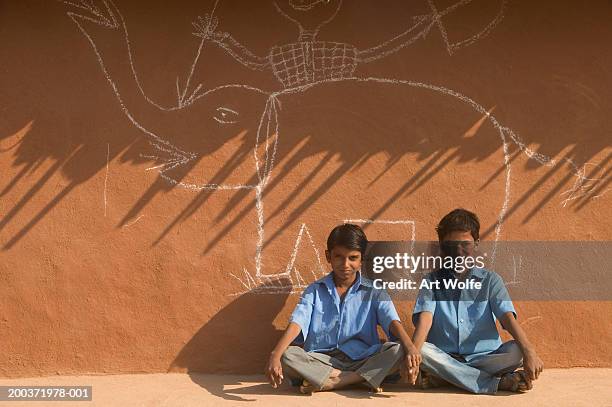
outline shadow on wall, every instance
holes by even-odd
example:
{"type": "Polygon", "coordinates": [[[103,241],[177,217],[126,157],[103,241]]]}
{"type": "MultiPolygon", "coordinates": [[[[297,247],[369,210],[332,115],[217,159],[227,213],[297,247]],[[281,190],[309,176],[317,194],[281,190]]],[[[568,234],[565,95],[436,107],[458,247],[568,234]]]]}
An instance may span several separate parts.
{"type": "MultiPolygon", "coordinates": [[[[2,58],[13,83],[28,84],[28,92],[17,97],[14,89],[0,97],[2,104],[9,106],[0,125],[0,153],[4,159],[10,158],[17,174],[0,185],[0,198],[8,194],[49,159],[54,161],[0,219],[0,233],[59,172],[69,181],[4,244],[4,251],[12,247],[79,185],[105,169],[109,161],[151,166],[163,172],[117,224],[118,228],[134,220],[155,197],[180,186],[194,190],[194,196],[152,242],[153,246],[165,238],[168,233],[203,207],[213,193],[232,193],[217,222],[242,203],[248,202],[248,207],[202,249],[209,251],[257,205],[252,192],[269,169],[273,172],[262,194],[277,203],[266,206],[266,218],[271,220],[266,246],[279,237],[282,230],[300,223],[300,217],[343,182],[357,182],[350,176],[378,154],[386,155],[386,164],[368,181],[373,189],[378,181],[387,186],[388,195],[367,215],[371,218],[381,217],[402,199],[411,199],[420,204],[428,198],[414,194],[460,178],[464,167],[496,158],[497,169],[478,175],[480,180],[469,193],[485,190],[491,182],[503,182],[505,172],[499,131],[488,120],[492,105],[480,111],[449,93],[402,84],[350,81],[283,93],[277,84],[264,91],[248,84],[265,73],[236,69],[236,61],[218,50],[204,61],[208,77],[201,81],[207,88],[211,78],[225,78],[241,86],[218,88],[208,93],[197,86],[198,68],[191,87],[177,81],[178,108],[158,105],[145,95],[142,84],[177,68],[144,56],[145,63],[139,64],[135,50],[152,51],[152,44],[126,41],[127,28],[146,26],[134,6],[117,0],[118,8],[105,9],[103,1],[98,8],[68,7],[62,2],[46,5],[32,15],[33,22],[54,28],[38,38],[26,55],[22,43],[3,46],[2,58]],[[279,136],[278,149],[273,153],[255,149],[259,130],[259,142],[279,136]],[[401,178],[383,179],[399,166],[408,168],[401,178]],[[39,68],[43,62],[54,75],[53,81],[39,68]],[[87,20],[66,12],[90,13],[87,20]],[[299,165],[311,159],[317,160],[309,169],[299,165]],[[57,17],[49,23],[47,15],[57,17]]],[[[609,146],[609,139],[602,134],[589,140],[587,152],[575,141],[581,134],[569,134],[547,139],[541,148],[550,154],[564,154],[526,193],[513,199],[505,217],[512,216],[522,205],[531,205],[522,223],[529,222],[542,208],[574,185],[579,195],[569,202],[578,212],[592,199],[609,191],[612,178],[609,171],[612,155],[591,166],[582,165],[609,146]],[[539,202],[528,202],[529,197],[553,177],[562,178],[539,202]],[[587,184],[575,184],[578,173],[587,184]]],[[[421,46],[396,52],[403,57],[389,59],[374,76],[398,78],[411,78],[403,59],[405,54],[422,63],[421,70],[447,63],[449,55],[432,55],[421,46]]],[[[249,1],[232,10],[219,8],[218,15],[234,23],[251,18],[249,1]]],[[[363,17],[380,9],[345,2],[336,18],[363,17]]],[[[277,21],[280,16],[271,4],[256,11],[259,18],[277,21]]],[[[288,23],[277,36],[296,41],[296,28],[288,23]]],[[[523,152],[512,142],[507,157],[512,164],[523,152]]],[[[7,19],[22,12],[20,2],[6,7],[7,19]]],[[[329,37],[342,38],[330,22],[320,34],[329,37]]],[[[461,60],[468,72],[480,69],[479,61],[461,60]]],[[[432,31],[421,43],[434,48],[439,45],[432,31]]],[[[584,119],[587,110],[579,98],[572,105],[584,119]]],[[[388,24],[397,27],[406,16],[389,15],[388,24]]],[[[276,83],[270,71],[264,85],[276,83]]],[[[491,222],[482,237],[493,234],[491,222]]],[[[470,182],[456,182],[458,191],[470,182]]],[[[193,37],[195,51],[200,40],[193,37]]]]}
{"type": "MultiPolygon", "coordinates": [[[[192,381],[216,396],[227,400],[238,401],[255,401],[243,396],[258,395],[300,395],[296,388],[291,388],[287,377],[279,389],[273,389],[268,383],[244,386],[245,379],[240,376],[258,375],[257,380],[263,379],[263,375],[270,351],[275,345],[284,331],[276,328],[272,323],[285,305],[288,294],[267,295],[248,293],[242,295],[220,311],[207,323],[203,326],[181,350],[169,368],[168,372],[187,372],[192,381]],[[230,388],[239,384],[241,388],[230,388]]],[[[390,396],[369,393],[366,388],[360,388],[358,392],[352,391],[339,392],[347,398],[386,398],[390,396]]],[[[291,281],[279,280],[279,284],[286,285],[291,281]]]]}
{"type": "MultiPolygon", "coordinates": [[[[187,372],[192,380],[216,396],[231,400],[248,401],[237,395],[233,395],[225,391],[225,385],[240,384],[240,382],[229,382],[222,376],[215,380],[209,380],[200,373],[218,374],[263,374],[270,352],[284,331],[284,329],[278,330],[272,323],[283,308],[289,295],[288,293],[267,295],[252,293],[245,293],[221,310],[201,328],[181,350],[168,369],[168,372],[187,372]]],[[[288,285],[290,281],[278,280],[284,285],[288,285]]]]}
{"type": "MultiPolygon", "coordinates": [[[[273,321],[284,307],[289,294],[266,295],[247,293],[240,296],[220,311],[203,326],[181,350],[168,369],[169,372],[191,372],[225,374],[233,373],[250,374],[262,374],[270,352],[284,330],[279,330],[273,325],[273,321]]],[[[287,286],[289,281],[280,281],[287,286]]]]}

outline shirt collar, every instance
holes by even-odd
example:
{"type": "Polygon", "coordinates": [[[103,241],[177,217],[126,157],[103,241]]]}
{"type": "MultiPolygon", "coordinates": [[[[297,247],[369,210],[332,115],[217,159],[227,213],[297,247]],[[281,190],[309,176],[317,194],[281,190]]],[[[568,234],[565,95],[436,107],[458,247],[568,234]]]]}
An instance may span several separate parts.
{"type": "MultiPolygon", "coordinates": [[[[362,276],[360,271],[357,271],[356,276],[356,282],[351,286],[350,291],[356,291],[361,286],[368,287],[373,285],[370,280],[362,276]]],[[[317,283],[324,284],[332,293],[335,288],[333,277],[333,270],[324,277],[318,280],[317,279],[317,283]]]]}
{"type": "Polygon", "coordinates": [[[475,277],[480,279],[484,279],[486,276],[487,271],[486,270],[485,268],[476,268],[476,267],[472,269],[471,272],[470,276],[475,277]]]}

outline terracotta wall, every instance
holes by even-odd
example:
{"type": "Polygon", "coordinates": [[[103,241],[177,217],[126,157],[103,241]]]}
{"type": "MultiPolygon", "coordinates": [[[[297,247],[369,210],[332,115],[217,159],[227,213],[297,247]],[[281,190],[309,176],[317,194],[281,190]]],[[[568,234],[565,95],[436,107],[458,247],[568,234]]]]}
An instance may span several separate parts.
{"type": "MultiPolygon", "coordinates": [[[[271,1],[128,1],[60,2],[27,0],[0,3],[0,283],[1,377],[57,374],[184,371],[259,373],[303,286],[325,272],[324,243],[330,228],[344,220],[373,221],[366,228],[369,239],[435,240],[434,224],[450,209],[463,205],[482,217],[484,240],[611,241],[610,200],[612,77],[610,2],[474,0],[455,8],[455,0],[406,2],[340,1],[271,1]],[[315,39],[298,41],[298,20],[305,31],[320,26],[315,39]]],[[[611,298],[578,301],[561,297],[554,301],[515,301],[523,325],[548,367],[612,366],[611,298]]],[[[412,303],[396,303],[408,327],[412,303]]],[[[590,276],[578,263],[575,272],[590,276]]]]}

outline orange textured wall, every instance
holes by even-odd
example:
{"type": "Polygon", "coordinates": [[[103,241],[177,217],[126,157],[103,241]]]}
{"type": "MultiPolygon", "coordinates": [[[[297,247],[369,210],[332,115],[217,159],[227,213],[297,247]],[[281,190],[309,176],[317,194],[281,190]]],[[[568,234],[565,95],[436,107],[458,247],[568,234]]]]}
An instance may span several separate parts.
{"type": "MultiPolygon", "coordinates": [[[[0,3],[0,54],[0,329],[3,335],[0,376],[17,377],[56,374],[185,371],[259,373],[303,286],[327,270],[321,256],[329,229],[346,219],[374,221],[365,230],[372,240],[435,240],[434,224],[449,210],[462,205],[481,215],[485,240],[611,241],[611,73],[609,1],[589,1],[587,6],[564,1],[474,0],[453,8],[454,0],[382,3],[377,1],[303,2],[309,10],[296,10],[285,0],[242,1],[238,0],[158,2],[113,0],[75,3],[26,0],[0,3]],[[295,20],[317,37],[301,37],[295,20]]],[[[521,322],[548,367],[612,366],[611,298],[581,301],[560,298],[554,301],[516,301],[521,322]]],[[[396,302],[408,329],[412,302],[396,302]]],[[[576,273],[590,274],[577,265],[576,273]]]]}

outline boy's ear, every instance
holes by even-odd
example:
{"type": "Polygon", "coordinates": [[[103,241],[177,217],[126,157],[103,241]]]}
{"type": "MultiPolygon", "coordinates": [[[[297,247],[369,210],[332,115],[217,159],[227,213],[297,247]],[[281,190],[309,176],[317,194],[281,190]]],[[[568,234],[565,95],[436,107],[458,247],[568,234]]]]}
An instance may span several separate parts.
{"type": "Polygon", "coordinates": [[[325,250],[325,254],[327,262],[331,264],[331,255],[329,251],[330,250],[325,250]]]}

